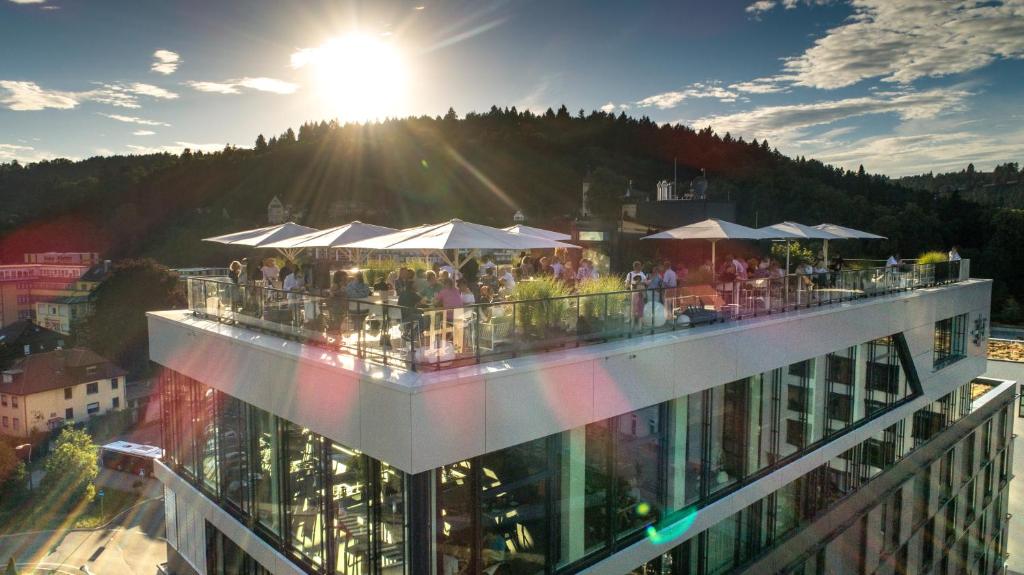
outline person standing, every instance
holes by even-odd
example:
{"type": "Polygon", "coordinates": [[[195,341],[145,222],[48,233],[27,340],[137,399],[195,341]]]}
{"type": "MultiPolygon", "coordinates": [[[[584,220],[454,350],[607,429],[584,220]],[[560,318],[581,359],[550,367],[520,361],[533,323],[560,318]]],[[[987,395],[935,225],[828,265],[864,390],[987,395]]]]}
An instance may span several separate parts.
{"type": "Polygon", "coordinates": [[[632,270],[626,274],[625,283],[627,289],[635,289],[635,282],[639,281],[642,284],[646,285],[647,279],[647,275],[642,270],[642,263],[639,261],[633,261],[632,270]]]}
{"type": "Polygon", "coordinates": [[[953,262],[958,262],[962,259],[958,252],[958,246],[953,245],[948,254],[948,261],[953,262]]]}
{"type": "Polygon", "coordinates": [[[262,275],[267,287],[273,287],[278,285],[280,270],[277,266],[273,258],[267,258],[264,262],[263,266],[261,269],[262,275]]]}
{"type": "Polygon", "coordinates": [[[678,277],[673,268],[672,263],[668,260],[664,260],[663,267],[664,271],[662,277],[662,281],[665,288],[674,288],[678,287],[678,277]]]}

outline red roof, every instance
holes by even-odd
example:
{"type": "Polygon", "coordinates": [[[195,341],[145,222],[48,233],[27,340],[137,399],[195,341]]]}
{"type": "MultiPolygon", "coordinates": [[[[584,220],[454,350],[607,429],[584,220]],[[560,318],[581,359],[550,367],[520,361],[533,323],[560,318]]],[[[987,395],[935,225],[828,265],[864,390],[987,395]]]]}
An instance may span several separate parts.
{"type": "Polygon", "coordinates": [[[4,373],[3,380],[0,380],[0,392],[18,395],[27,395],[77,385],[83,383],[123,376],[126,372],[90,349],[77,347],[70,349],[33,354],[17,360],[4,373]],[[12,382],[6,383],[9,374],[14,377],[12,382]]]}

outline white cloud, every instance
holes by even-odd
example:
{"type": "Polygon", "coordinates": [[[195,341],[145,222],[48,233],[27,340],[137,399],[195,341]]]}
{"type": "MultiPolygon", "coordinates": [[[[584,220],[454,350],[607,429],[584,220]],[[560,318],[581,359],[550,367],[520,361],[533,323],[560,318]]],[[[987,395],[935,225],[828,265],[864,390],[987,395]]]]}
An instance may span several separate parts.
{"type": "Polygon", "coordinates": [[[187,148],[193,151],[213,152],[223,150],[225,146],[224,144],[210,143],[196,143],[181,141],[177,141],[172,144],[157,146],[126,145],[126,147],[131,154],[150,154],[165,153],[180,154],[183,150],[187,148]]]}
{"type": "Polygon", "coordinates": [[[957,131],[945,133],[933,133],[929,132],[889,135],[864,138],[842,146],[822,150],[816,157],[822,161],[853,169],[863,164],[869,171],[885,173],[891,176],[911,175],[932,171],[960,170],[972,162],[982,168],[1017,159],[1021,148],[1020,143],[1024,138],[1024,129],[1019,131],[994,134],[989,132],[957,131]]]}
{"type": "Polygon", "coordinates": [[[833,89],[852,85],[869,78],[879,78],[883,81],[905,84],[924,77],[939,77],[971,71],[985,66],[998,59],[1024,59],[1024,2],[1017,0],[985,2],[970,0],[851,0],[854,12],[843,24],[829,30],[801,55],[786,60],[784,67],[798,85],[824,89],[833,89]]]}
{"type": "Polygon", "coordinates": [[[0,80],[0,103],[13,111],[35,111],[47,109],[73,109],[83,102],[89,101],[121,108],[136,109],[140,107],[138,96],[145,96],[160,99],[177,99],[177,94],[154,85],[141,83],[123,84],[101,84],[95,89],[77,92],[47,89],[31,81],[20,81],[0,80]]]}
{"type": "Polygon", "coordinates": [[[618,107],[614,103],[609,101],[609,102],[602,106],[600,108],[601,111],[608,113],[614,112],[614,110],[618,107]]]}
{"type": "Polygon", "coordinates": [[[169,91],[154,85],[142,83],[132,83],[127,89],[133,93],[138,95],[142,95],[160,99],[174,99],[178,98],[178,94],[169,91]]]}
{"type": "Polygon", "coordinates": [[[158,49],[153,53],[154,61],[151,66],[151,70],[158,73],[166,75],[174,73],[180,65],[180,55],[172,51],[162,49],[158,49]]]}
{"type": "Polygon", "coordinates": [[[137,117],[117,114],[100,113],[99,115],[121,122],[149,126],[160,126],[169,127],[170,124],[162,122],[145,119],[137,117]]]}
{"type": "Polygon", "coordinates": [[[240,94],[242,88],[279,94],[291,94],[298,90],[299,85],[282,80],[265,77],[245,77],[240,79],[230,79],[219,82],[199,81],[191,81],[186,83],[194,89],[203,92],[226,94],[240,94]]]}
{"type": "Polygon", "coordinates": [[[769,11],[775,7],[777,3],[773,0],[759,0],[745,7],[745,11],[748,13],[757,15],[769,11]]]}
{"type": "Polygon", "coordinates": [[[79,104],[76,93],[45,89],[33,82],[0,80],[0,102],[11,110],[20,111],[34,111],[48,109],[73,109],[79,104]]]}
{"type": "Polygon", "coordinates": [[[781,75],[779,76],[757,78],[749,81],[730,84],[729,88],[737,92],[753,94],[764,94],[784,92],[790,90],[785,83],[793,77],[781,75]]]}
{"type": "Polygon", "coordinates": [[[965,101],[972,93],[959,89],[935,89],[919,92],[883,92],[866,96],[811,103],[759,107],[748,111],[707,117],[696,120],[691,124],[698,126],[710,125],[720,134],[727,132],[737,135],[759,138],[768,137],[773,140],[799,137],[804,129],[814,126],[827,125],[848,118],[889,113],[897,114],[902,120],[933,118],[943,113],[962,111],[965,101]]]}
{"type": "Polygon", "coordinates": [[[132,135],[137,136],[147,136],[154,135],[157,133],[151,130],[137,130],[132,133],[132,135]]]}
{"type": "Polygon", "coordinates": [[[9,1],[15,4],[25,5],[32,4],[43,4],[47,0],[11,0],[9,1]]]}
{"type": "Polygon", "coordinates": [[[705,83],[695,83],[683,90],[667,92],[647,97],[635,103],[640,107],[656,107],[660,109],[670,109],[675,107],[684,100],[695,98],[699,99],[708,98],[716,99],[721,102],[735,102],[739,95],[737,92],[722,87],[719,81],[705,83]]]}

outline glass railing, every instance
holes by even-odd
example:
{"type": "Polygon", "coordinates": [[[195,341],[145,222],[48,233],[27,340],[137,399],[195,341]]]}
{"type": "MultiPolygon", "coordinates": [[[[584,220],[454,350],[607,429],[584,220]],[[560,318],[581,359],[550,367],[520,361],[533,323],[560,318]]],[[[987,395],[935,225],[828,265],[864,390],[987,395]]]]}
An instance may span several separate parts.
{"type": "Polygon", "coordinates": [[[632,290],[531,300],[514,300],[466,305],[452,309],[400,307],[392,293],[359,299],[285,291],[260,285],[239,286],[224,278],[187,278],[189,307],[195,315],[334,349],[386,365],[395,365],[414,370],[445,368],[632,337],[775,314],[946,284],[966,280],[969,273],[969,261],[959,261],[741,280],[672,288],[632,290]]]}

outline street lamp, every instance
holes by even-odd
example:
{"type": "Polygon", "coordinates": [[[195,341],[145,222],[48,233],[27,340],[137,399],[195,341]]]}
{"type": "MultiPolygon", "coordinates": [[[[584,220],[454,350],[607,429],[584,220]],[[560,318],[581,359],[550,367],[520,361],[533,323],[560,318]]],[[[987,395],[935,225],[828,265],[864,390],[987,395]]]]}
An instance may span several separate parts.
{"type": "MultiPolygon", "coordinates": [[[[28,449],[28,463],[31,464],[32,447],[32,443],[20,444],[13,449],[17,450],[27,447],[28,449]]],[[[32,474],[31,469],[28,469],[28,474],[29,490],[32,491],[33,489],[32,474]]]]}

